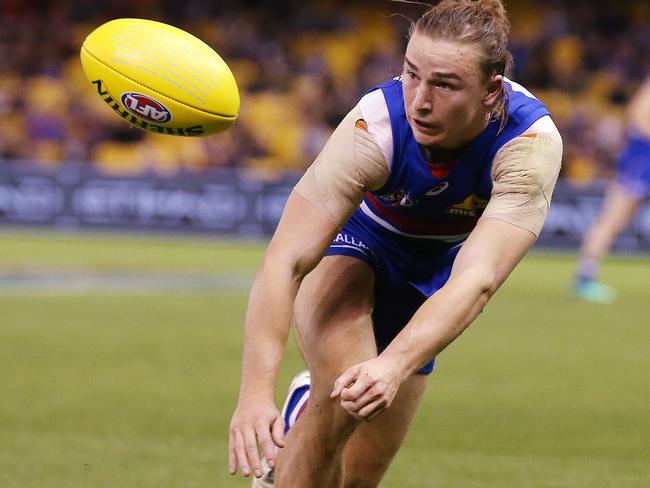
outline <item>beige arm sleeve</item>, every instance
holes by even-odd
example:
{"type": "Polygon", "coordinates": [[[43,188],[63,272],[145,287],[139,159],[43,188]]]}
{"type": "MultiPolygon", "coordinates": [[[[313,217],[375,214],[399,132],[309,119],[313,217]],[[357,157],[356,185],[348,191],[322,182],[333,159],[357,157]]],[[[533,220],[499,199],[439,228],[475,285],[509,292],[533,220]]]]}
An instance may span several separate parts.
{"type": "Polygon", "coordinates": [[[389,173],[389,165],[373,136],[368,133],[360,108],[357,106],[347,115],[334,132],[321,152],[296,185],[295,190],[339,226],[344,225],[363,199],[364,191],[380,188],[387,180],[389,173]]]}
{"type": "Polygon", "coordinates": [[[531,232],[538,238],[541,231],[548,212],[552,195],[560,169],[562,156],[562,140],[558,130],[554,131],[526,133],[512,140],[502,147],[495,157],[492,169],[493,188],[491,198],[481,218],[496,218],[506,221],[531,232]]]}

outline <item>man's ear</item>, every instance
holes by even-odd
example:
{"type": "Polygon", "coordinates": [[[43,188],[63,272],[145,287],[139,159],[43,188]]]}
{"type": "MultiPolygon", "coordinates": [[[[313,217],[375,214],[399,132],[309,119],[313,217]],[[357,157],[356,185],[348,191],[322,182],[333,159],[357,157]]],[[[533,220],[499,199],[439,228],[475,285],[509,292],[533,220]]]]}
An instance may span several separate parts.
{"type": "Polygon", "coordinates": [[[492,111],[495,107],[499,99],[501,94],[504,89],[503,76],[498,74],[493,74],[489,80],[486,86],[486,93],[483,99],[483,103],[487,111],[492,111]]]}

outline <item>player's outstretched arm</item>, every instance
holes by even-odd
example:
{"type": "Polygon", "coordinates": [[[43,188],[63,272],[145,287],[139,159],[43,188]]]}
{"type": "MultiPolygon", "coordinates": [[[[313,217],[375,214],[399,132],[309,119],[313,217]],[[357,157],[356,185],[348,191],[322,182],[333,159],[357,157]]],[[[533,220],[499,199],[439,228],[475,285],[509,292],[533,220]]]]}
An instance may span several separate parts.
{"type": "Polygon", "coordinates": [[[478,223],[457,257],[451,276],[446,285],[427,300],[416,313],[409,323],[382,353],[377,358],[354,366],[346,371],[335,383],[332,398],[340,397],[342,407],[355,417],[368,420],[389,407],[401,383],[459,336],[468,325],[476,318],[488,301],[536,240],[534,234],[512,224],[496,219],[486,219],[478,223]]]}
{"type": "Polygon", "coordinates": [[[531,232],[506,221],[491,218],[481,220],[460,251],[447,284],[425,302],[416,313],[406,328],[387,349],[386,353],[401,365],[406,375],[415,371],[423,364],[438,354],[464,331],[480,313],[491,298],[534,243],[537,237],[531,232]],[[411,353],[406,351],[406,347],[412,347],[411,353]],[[417,346],[417,340],[421,340],[421,346],[417,346]]]}
{"type": "Polygon", "coordinates": [[[289,332],[293,303],[303,277],[313,269],[321,259],[338,231],[337,225],[294,190],[289,198],[279,225],[270,243],[251,290],[246,316],[241,386],[238,403],[231,422],[229,440],[229,472],[234,475],[239,468],[244,476],[261,475],[261,466],[258,448],[261,449],[270,465],[274,465],[275,455],[274,445],[283,447],[283,420],[274,402],[274,391],[277,374],[289,332]]]}
{"type": "Polygon", "coordinates": [[[283,447],[283,421],[274,402],[274,391],[277,374],[288,335],[294,300],[302,280],[321,260],[339,229],[356,209],[363,198],[364,191],[380,187],[388,177],[389,167],[381,150],[368,130],[359,107],[355,107],[339,125],[322,151],[303,176],[290,196],[279,224],[251,290],[246,319],[241,389],[238,403],[230,428],[229,471],[234,475],[239,468],[246,477],[252,472],[259,476],[261,471],[258,446],[272,467],[275,461],[274,445],[283,447]]]}
{"type": "Polygon", "coordinates": [[[351,415],[364,419],[369,419],[389,407],[402,381],[439,353],[460,334],[476,317],[535,241],[544,222],[561,163],[562,149],[561,137],[550,120],[542,120],[530,127],[531,131],[513,140],[501,149],[493,164],[493,192],[490,202],[478,224],[464,244],[456,258],[449,281],[422,305],[407,325],[378,358],[351,367],[336,381],[331,397],[341,397],[341,404],[351,415]]]}

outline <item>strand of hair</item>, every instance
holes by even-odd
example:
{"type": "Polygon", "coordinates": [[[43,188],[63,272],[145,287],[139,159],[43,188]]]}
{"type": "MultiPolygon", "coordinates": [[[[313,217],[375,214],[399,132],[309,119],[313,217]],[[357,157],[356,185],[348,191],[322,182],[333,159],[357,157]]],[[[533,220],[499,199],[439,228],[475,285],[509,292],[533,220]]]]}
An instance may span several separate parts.
{"type": "Polygon", "coordinates": [[[391,2],[398,3],[403,3],[407,4],[418,5],[426,7],[431,7],[434,5],[431,3],[414,1],[412,0],[390,0],[391,2]]]}

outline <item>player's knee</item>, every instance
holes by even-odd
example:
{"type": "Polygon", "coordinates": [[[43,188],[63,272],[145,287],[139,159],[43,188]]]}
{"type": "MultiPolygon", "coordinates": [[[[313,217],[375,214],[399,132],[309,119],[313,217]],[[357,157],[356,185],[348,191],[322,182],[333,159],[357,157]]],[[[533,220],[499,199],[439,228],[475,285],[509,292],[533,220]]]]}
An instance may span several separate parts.
{"type": "Polygon", "coordinates": [[[327,445],[337,446],[342,441],[348,438],[355,429],[359,426],[361,422],[353,417],[341,407],[339,400],[330,399],[331,387],[319,387],[312,383],[312,388],[310,395],[308,409],[312,417],[321,428],[321,440],[327,445]]]}
{"type": "Polygon", "coordinates": [[[329,425],[332,432],[355,430],[353,429],[362,423],[353,417],[345,410],[340,406],[340,400],[332,400],[329,395],[331,391],[327,390],[325,394],[321,396],[317,395],[310,396],[310,403],[309,407],[314,409],[316,414],[326,420],[329,425]]]}

